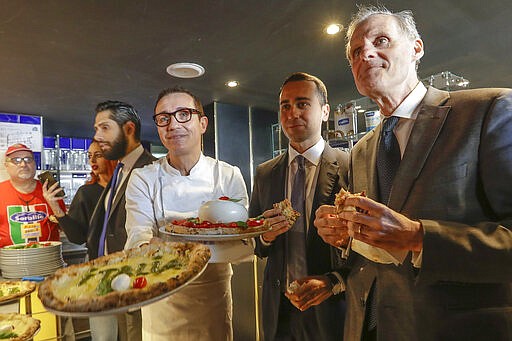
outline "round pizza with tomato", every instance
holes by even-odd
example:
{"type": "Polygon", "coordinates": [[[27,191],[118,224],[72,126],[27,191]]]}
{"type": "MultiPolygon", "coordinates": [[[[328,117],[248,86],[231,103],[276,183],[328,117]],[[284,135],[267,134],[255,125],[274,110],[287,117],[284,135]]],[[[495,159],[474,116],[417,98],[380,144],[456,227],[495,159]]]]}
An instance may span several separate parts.
{"type": "Polygon", "coordinates": [[[239,235],[250,234],[261,231],[262,233],[268,229],[269,227],[262,216],[257,218],[250,218],[245,221],[240,221],[225,223],[218,223],[205,220],[202,221],[198,218],[192,218],[179,220],[175,220],[170,224],[165,227],[166,231],[177,234],[194,235],[239,235]]]}
{"type": "Polygon", "coordinates": [[[85,263],[74,265],[61,269],[41,283],[38,293],[40,300],[48,310],[60,315],[77,316],[84,316],[77,313],[97,313],[106,314],[114,309],[117,314],[121,311],[151,303],[168,295],[187,284],[199,276],[206,267],[211,255],[208,247],[200,243],[158,242],[131,249],[110,254],[85,263]]]}
{"type": "Polygon", "coordinates": [[[198,211],[198,217],[183,219],[178,219],[173,221],[165,227],[165,231],[175,234],[184,235],[203,235],[207,236],[220,235],[238,235],[242,237],[246,235],[253,235],[261,231],[261,233],[265,232],[269,227],[262,216],[255,218],[248,218],[247,208],[240,203],[241,199],[231,198],[226,196],[222,196],[217,199],[211,200],[206,202],[201,205],[198,211]]]}

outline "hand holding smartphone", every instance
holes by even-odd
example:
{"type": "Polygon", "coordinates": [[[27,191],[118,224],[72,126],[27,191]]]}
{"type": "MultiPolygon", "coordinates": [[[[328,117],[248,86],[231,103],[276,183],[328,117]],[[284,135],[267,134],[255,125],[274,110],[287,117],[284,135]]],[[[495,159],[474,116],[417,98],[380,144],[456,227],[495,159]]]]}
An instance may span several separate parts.
{"type": "MultiPolygon", "coordinates": [[[[38,178],[43,185],[45,181],[48,181],[48,188],[52,186],[53,184],[57,182],[53,175],[50,171],[44,171],[38,175],[38,178]]],[[[63,191],[62,189],[55,195],[59,197],[64,197],[65,195],[64,189],[63,191]]]]}

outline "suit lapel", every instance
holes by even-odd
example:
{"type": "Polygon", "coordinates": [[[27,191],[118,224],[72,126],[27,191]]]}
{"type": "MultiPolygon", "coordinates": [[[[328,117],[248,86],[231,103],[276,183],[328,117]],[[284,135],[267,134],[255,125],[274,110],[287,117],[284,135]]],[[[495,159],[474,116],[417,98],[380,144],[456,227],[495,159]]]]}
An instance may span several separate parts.
{"type": "Polygon", "coordinates": [[[399,179],[393,185],[390,195],[389,207],[398,211],[401,210],[416,179],[419,175],[425,163],[440,132],[451,107],[447,106],[440,106],[440,104],[445,102],[449,97],[449,93],[432,88],[429,88],[428,92],[419,107],[418,115],[413,127],[406,149],[395,179],[399,179]]]}
{"type": "MultiPolygon", "coordinates": [[[[310,223],[314,221],[315,216],[315,212],[318,207],[320,202],[325,202],[326,198],[330,197],[338,177],[339,166],[331,147],[326,144],[320,160],[317,181],[314,194],[309,221],[310,223]]],[[[308,234],[308,239],[310,238],[311,232],[315,228],[309,223],[308,234]]]]}
{"type": "Polygon", "coordinates": [[[381,129],[381,125],[378,125],[375,129],[367,133],[366,138],[360,143],[364,143],[364,146],[359,150],[357,155],[354,155],[354,159],[363,160],[362,162],[354,162],[355,167],[351,170],[353,173],[352,178],[357,178],[356,184],[350,184],[354,187],[349,189],[352,192],[357,192],[364,191],[368,197],[377,199],[378,195],[378,189],[376,169],[376,153],[381,129]],[[362,176],[358,174],[366,174],[366,177],[362,176]]]}
{"type": "MultiPolygon", "coordinates": [[[[117,195],[116,195],[112,204],[111,211],[110,209],[109,219],[113,212],[121,201],[125,196],[125,193],[128,182],[129,179],[133,170],[133,169],[140,168],[148,164],[152,157],[151,155],[147,155],[147,151],[144,151],[134,164],[134,165],[126,177],[121,185],[122,186],[117,189],[117,195]]],[[[109,188],[111,186],[110,182],[109,184],[109,188]]]]}
{"type": "Polygon", "coordinates": [[[285,193],[285,188],[287,176],[288,152],[281,155],[281,159],[277,161],[271,171],[271,176],[270,180],[272,184],[269,198],[278,198],[277,202],[284,200],[286,192],[285,193]]]}

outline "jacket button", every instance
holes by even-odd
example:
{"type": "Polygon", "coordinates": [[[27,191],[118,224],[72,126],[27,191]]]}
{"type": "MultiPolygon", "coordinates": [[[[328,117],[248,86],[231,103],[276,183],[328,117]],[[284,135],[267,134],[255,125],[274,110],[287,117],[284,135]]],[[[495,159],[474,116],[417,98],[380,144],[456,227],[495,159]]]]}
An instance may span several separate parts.
{"type": "Polygon", "coordinates": [[[362,307],[365,307],[365,300],[362,296],[360,299],[360,303],[362,307]]]}
{"type": "Polygon", "coordinates": [[[276,289],[277,288],[279,288],[281,283],[280,284],[280,280],[278,278],[275,282],[276,289]]]}

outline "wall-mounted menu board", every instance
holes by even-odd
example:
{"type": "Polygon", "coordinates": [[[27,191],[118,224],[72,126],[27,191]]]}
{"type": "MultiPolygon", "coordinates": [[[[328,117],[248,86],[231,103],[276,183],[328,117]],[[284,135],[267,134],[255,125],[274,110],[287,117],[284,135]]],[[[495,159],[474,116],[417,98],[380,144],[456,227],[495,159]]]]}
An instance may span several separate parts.
{"type": "Polygon", "coordinates": [[[37,116],[7,113],[0,113],[0,182],[9,178],[5,170],[4,162],[5,158],[5,152],[10,145],[17,143],[21,143],[26,145],[34,151],[34,155],[37,164],[37,168],[40,169],[41,163],[41,153],[43,149],[43,135],[42,116],[37,116]]]}

